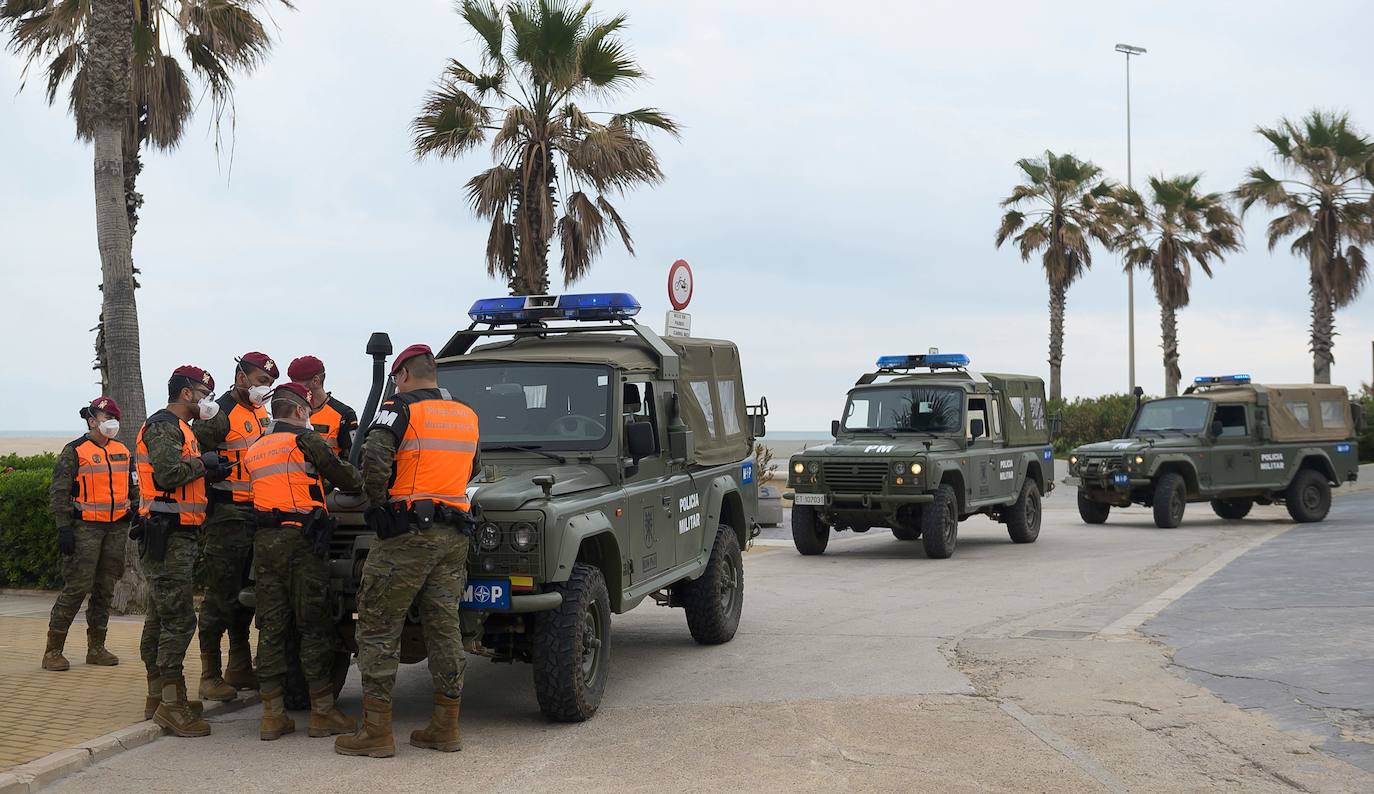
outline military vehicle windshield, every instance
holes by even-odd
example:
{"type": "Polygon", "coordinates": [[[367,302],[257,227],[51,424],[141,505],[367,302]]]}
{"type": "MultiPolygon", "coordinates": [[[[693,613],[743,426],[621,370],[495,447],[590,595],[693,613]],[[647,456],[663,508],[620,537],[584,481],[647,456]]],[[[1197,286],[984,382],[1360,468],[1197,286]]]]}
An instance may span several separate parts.
{"type": "Polygon", "coordinates": [[[954,388],[917,385],[892,385],[852,391],[843,414],[842,426],[847,431],[914,432],[942,435],[963,433],[962,411],[963,401],[961,391],[954,388]]]}
{"type": "Polygon", "coordinates": [[[1146,403],[1142,406],[1133,428],[1132,434],[1147,433],[1157,433],[1162,434],[1171,432],[1192,433],[1200,433],[1204,428],[1209,413],[1209,402],[1203,399],[1193,398],[1167,398],[1146,403]]]}
{"type": "Polygon", "coordinates": [[[499,363],[443,364],[438,373],[439,384],[478,413],[481,449],[520,448],[528,450],[597,450],[605,448],[611,441],[611,370],[608,366],[588,364],[499,363]]]}

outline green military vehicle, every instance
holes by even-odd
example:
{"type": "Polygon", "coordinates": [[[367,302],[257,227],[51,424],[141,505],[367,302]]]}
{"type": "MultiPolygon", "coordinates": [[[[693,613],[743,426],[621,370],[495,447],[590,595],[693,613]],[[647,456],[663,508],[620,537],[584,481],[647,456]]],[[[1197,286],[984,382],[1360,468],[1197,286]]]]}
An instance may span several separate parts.
{"type": "MultiPolygon", "coordinates": [[[[619,293],[501,298],[478,301],[471,309],[472,326],[455,334],[437,354],[439,385],[479,414],[482,471],[469,489],[477,525],[463,601],[465,640],[480,641],[479,653],[501,662],[531,662],[539,706],[551,720],[584,721],[596,712],[607,682],[611,655],[611,617],[651,599],[663,606],[683,608],[691,636],[702,645],[729,642],[736,632],[744,600],[742,551],[757,531],[757,489],[753,467],[753,439],[763,435],[767,401],[747,407],[738,351],[732,342],[695,338],[663,338],[632,319],[641,307],[630,295],[619,293]]],[[[355,653],[354,625],[362,565],[376,538],[364,526],[357,499],[336,495],[332,513],[342,519],[331,545],[337,623],[346,648],[355,653]]],[[[375,334],[368,351],[374,356],[374,381],[360,426],[366,427],[380,399],[389,339],[375,334]]],[[[401,635],[401,661],[412,664],[426,658],[423,625],[413,609],[401,635]]]]}
{"type": "Polygon", "coordinates": [[[1087,524],[1103,524],[1113,508],[1138,504],[1152,509],[1155,525],[1163,529],[1180,526],[1187,502],[1209,502],[1216,515],[1227,520],[1242,520],[1255,505],[1284,504],[1295,522],[1323,521],[1331,506],[1331,488],[1358,478],[1356,431],[1363,421],[1359,404],[1351,401],[1345,387],[1319,384],[1285,385],[1254,385],[1248,375],[1199,376],[1183,396],[1139,402],[1122,439],[1080,446],[1071,452],[1068,484],[1077,487],[1079,514],[1087,524]]]}
{"type": "Polygon", "coordinates": [[[1054,487],[1053,460],[1042,380],[1031,376],[972,372],[966,355],[932,353],[925,355],[882,357],[877,371],[864,375],[849,392],[842,419],[832,422],[833,443],[796,454],[789,461],[789,485],[793,488],[792,533],[797,551],[806,556],[825,552],[831,530],[863,533],[876,526],[889,527],[898,540],[922,540],[927,557],[948,559],[955,551],[959,521],[979,513],[1006,524],[1012,542],[1034,543],[1041,529],[1041,497],[1054,487]]]}

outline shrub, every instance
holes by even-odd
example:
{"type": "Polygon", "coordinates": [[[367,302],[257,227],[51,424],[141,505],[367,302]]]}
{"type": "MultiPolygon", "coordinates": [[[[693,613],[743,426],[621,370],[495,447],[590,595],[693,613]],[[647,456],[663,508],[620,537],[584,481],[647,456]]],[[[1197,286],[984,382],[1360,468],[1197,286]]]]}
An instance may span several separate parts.
{"type": "Polygon", "coordinates": [[[51,471],[55,463],[56,457],[52,452],[29,456],[22,456],[12,453],[5,455],[0,455],[0,472],[11,470],[23,471],[34,470],[42,470],[51,471]]]}
{"type": "Polygon", "coordinates": [[[1374,462],[1374,386],[1365,385],[1362,390],[1361,402],[1363,407],[1363,414],[1365,427],[1363,432],[1358,435],[1358,449],[1360,462],[1365,463],[1374,462]]]}
{"type": "MultiPolygon", "coordinates": [[[[35,457],[47,457],[47,466],[24,469],[14,465],[15,471],[0,474],[0,586],[13,587],[53,588],[61,586],[61,579],[53,517],[48,508],[48,490],[51,483],[52,455],[35,457]]],[[[0,462],[13,466],[8,460],[16,456],[6,456],[0,462]]]]}
{"type": "Polygon", "coordinates": [[[1132,417],[1136,403],[1135,397],[1122,393],[1093,398],[1079,398],[1072,401],[1050,401],[1049,414],[1061,417],[1061,430],[1054,440],[1054,450],[1057,455],[1065,456],[1074,448],[1080,445],[1118,438],[1132,417]]]}

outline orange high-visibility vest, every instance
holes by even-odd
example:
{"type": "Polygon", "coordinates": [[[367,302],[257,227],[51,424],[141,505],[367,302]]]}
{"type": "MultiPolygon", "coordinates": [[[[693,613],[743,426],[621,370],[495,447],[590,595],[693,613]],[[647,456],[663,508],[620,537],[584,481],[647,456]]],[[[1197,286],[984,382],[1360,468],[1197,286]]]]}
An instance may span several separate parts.
{"type": "MultiPolygon", "coordinates": [[[[138,432],[136,450],[136,466],[140,487],[140,500],[139,515],[147,517],[154,513],[178,515],[180,524],[198,526],[204,522],[208,505],[204,477],[199,477],[174,490],[163,490],[157,485],[144,436],[151,421],[171,421],[167,419],[156,419],[157,413],[138,432]]],[[[177,418],[183,438],[181,458],[199,457],[202,453],[189,424],[177,418]]]]}
{"type": "Polygon", "coordinates": [[[310,421],[313,429],[321,435],[333,453],[337,456],[340,451],[339,436],[344,416],[332,405],[331,401],[327,400],[324,404],[317,409],[312,410],[310,421]]]}
{"type": "Polygon", "coordinates": [[[323,484],[314,466],[305,457],[297,442],[297,432],[278,431],[267,434],[254,443],[245,456],[242,464],[250,480],[252,503],[256,511],[270,512],[274,509],[282,513],[308,514],[315,508],[325,506],[323,484]]]}
{"type": "MultiPolygon", "coordinates": [[[[469,407],[457,401],[442,399],[423,399],[408,403],[409,418],[395,455],[395,468],[389,494],[392,503],[404,503],[408,508],[414,501],[427,499],[467,511],[469,507],[467,491],[478,446],[478,417],[469,407]]],[[[396,399],[405,401],[405,395],[399,395],[396,399]]]]}
{"type": "Polygon", "coordinates": [[[270,422],[269,414],[264,407],[246,406],[239,403],[232,393],[221,399],[221,409],[227,411],[229,428],[225,438],[217,447],[217,451],[230,460],[233,467],[227,479],[211,487],[217,490],[229,492],[233,502],[246,504],[252,501],[251,486],[241,464],[243,458],[247,451],[264,433],[270,422]]]}
{"type": "Polygon", "coordinates": [[[76,492],[73,504],[83,522],[115,522],[127,517],[130,510],[129,480],[131,460],[128,449],[121,443],[111,438],[103,448],[88,437],[74,448],[79,462],[75,480],[76,492]]]}

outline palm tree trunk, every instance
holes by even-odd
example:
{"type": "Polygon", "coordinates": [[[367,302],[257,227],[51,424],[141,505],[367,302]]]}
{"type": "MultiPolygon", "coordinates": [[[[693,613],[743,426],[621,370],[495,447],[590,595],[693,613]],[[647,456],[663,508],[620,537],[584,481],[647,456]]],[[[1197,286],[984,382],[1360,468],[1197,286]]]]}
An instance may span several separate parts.
{"type": "Polygon", "coordinates": [[[1052,284],[1050,288],[1050,329],[1049,344],[1050,390],[1049,399],[1058,401],[1062,398],[1061,371],[1063,351],[1064,326],[1067,286],[1052,284]]]}
{"type": "Polygon", "coordinates": [[[1179,383],[1181,379],[1181,371],[1179,365],[1180,358],[1178,350],[1176,310],[1161,299],[1161,333],[1165,379],[1165,397],[1177,397],[1179,383]]]}
{"type": "MultiPolygon", "coordinates": [[[[137,179],[142,169],[140,154],[142,136],[141,121],[138,135],[138,142],[131,151],[127,143],[123,148],[123,166],[124,198],[130,238],[135,235],[138,221],[138,213],[144,202],[142,194],[137,191],[137,179]]],[[[101,394],[110,394],[109,364],[105,352],[104,313],[99,316],[95,329],[95,362],[93,367],[99,374],[101,394]]],[[[135,266],[131,271],[136,275],[138,271],[135,266]]],[[[135,275],[134,288],[139,286],[135,275]]]]}
{"type": "Polygon", "coordinates": [[[1310,279],[1310,292],[1312,303],[1311,346],[1313,357],[1313,383],[1326,384],[1331,383],[1331,367],[1334,362],[1333,349],[1335,332],[1334,321],[1334,307],[1328,291],[1320,284],[1314,274],[1310,279]]]}
{"type": "MultiPolygon", "coordinates": [[[[92,0],[89,32],[89,100],[94,121],[94,187],[97,240],[102,272],[102,328],[109,379],[109,394],[122,406],[120,440],[130,447],[147,414],[142,380],[139,336],[123,163],[132,42],[132,8],[125,0],[92,0]]],[[[121,610],[141,609],[146,588],[134,554],[126,553],[125,574],[115,589],[114,606],[121,610]]]]}

